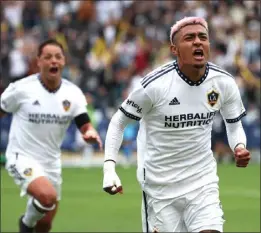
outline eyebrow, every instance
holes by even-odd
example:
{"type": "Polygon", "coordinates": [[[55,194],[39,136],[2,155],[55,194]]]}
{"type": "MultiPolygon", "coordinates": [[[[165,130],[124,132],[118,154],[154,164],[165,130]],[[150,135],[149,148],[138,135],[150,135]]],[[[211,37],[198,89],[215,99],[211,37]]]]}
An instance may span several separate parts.
{"type": "Polygon", "coordinates": [[[55,56],[58,55],[64,55],[61,53],[54,53],[56,54],[46,53],[48,54],[44,54],[44,56],[48,56],[52,55],[50,56],[55,55],[55,56]]]}
{"type": "Polygon", "coordinates": [[[203,36],[207,36],[207,33],[203,32],[198,32],[200,33],[188,33],[183,36],[183,37],[190,36],[195,36],[197,34],[200,36],[205,35],[203,36]]]}

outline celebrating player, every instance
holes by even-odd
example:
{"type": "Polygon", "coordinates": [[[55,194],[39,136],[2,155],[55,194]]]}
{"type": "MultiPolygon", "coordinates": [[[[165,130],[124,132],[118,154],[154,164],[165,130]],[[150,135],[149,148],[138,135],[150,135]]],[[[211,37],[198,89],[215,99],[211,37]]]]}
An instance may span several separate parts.
{"type": "Polygon", "coordinates": [[[219,110],[226,124],[226,128],[230,147],[234,152],[237,167],[246,167],[250,159],[250,155],[246,147],[246,137],[240,120],[246,113],[235,81],[230,74],[212,63],[208,62],[210,46],[207,22],[203,18],[193,17],[186,17],[172,26],[170,34],[171,51],[178,59],[161,66],[145,76],[138,87],[131,93],[111,119],[108,130],[105,143],[105,155],[103,189],[112,195],[122,191],[121,182],[115,170],[115,165],[122,138],[124,128],[130,121],[141,121],[137,141],[137,155],[138,163],[137,176],[143,191],[142,220],[144,232],[223,232],[223,212],[219,198],[219,191],[216,161],[211,150],[211,131],[214,117],[219,110]]]}
{"type": "Polygon", "coordinates": [[[1,95],[1,115],[8,113],[12,113],[13,115],[6,155],[7,160],[6,167],[9,173],[21,188],[21,196],[28,194],[29,197],[25,214],[20,218],[19,223],[20,233],[31,232],[49,232],[61,197],[61,153],[60,148],[67,129],[73,119],[74,120],[85,141],[89,143],[98,143],[101,150],[102,148],[102,143],[98,134],[91,124],[86,109],[87,103],[85,97],[79,88],[70,82],[61,78],[61,73],[65,63],[65,57],[62,45],[56,41],[51,39],[46,41],[39,46],[38,55],[38,65],[41,73],[32,75],[14,83],[11,83],[1,95]]]}

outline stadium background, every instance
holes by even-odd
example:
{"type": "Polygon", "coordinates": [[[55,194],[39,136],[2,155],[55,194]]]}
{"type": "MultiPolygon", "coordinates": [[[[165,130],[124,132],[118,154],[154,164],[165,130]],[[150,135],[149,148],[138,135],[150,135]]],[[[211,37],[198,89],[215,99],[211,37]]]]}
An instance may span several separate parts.
{"type": "MultiPolygon", "coordinates": [[[[232,162],[231,152],[228,147],[224,125],[220,116],[215,119],[213,127],[213,147],[219,166],[221,197],[227,218],[226,231],[260,232],[260,176],[259,172],[260,152],[260,30],[260,1],[242,1],[238,0],[216,1],[90,1],[60,1],[1,1],[1,43],[0,94],[10,82],[23,78],[28,75],[37,72],[36,57],[37,47],[41,41],[51,37],[56,39],[65,47],[67,63],[63,76],[80,87],[86,95],[89,104],[88,109],[91,119],[104,141],[109,120],[121,102],[146,72],[172,59],[169,49],[169,30],[173,23],[185,16],[200,16],[206,18],[209,24],[211,48],[211,61],[233,74],[239,87],[248,114],[243,121],[248,140],[248,148],[252,151],[253,160],[249,168],[244,170],[236,169],[232,162]]],[[[97,152],[97,148],[84,144],[76,130],[75,125],[71,124],[63,144],[63,167],[77,167],[64,169],[64,188],[60,211],[55,222],[54,231],[140,231],[140,200],[141,194],[135,178],[135,158],[137,125],[130,125],[125,129],[124,140],[121,151],[119,172],[126,190],[124,195],[111,198],[102,192],[102,154],[97,152]]],[[[19,191],[7,175],[5,170],[1,169],[1,231],[15,231],[17,219],[23,211],[25,204],[19,197],[19,191]]],[[[11,119],[10,115],[0,120],[0,143],[1,161],[4,162],[4,153],[8,140],[8,135],[11,119]]]]}

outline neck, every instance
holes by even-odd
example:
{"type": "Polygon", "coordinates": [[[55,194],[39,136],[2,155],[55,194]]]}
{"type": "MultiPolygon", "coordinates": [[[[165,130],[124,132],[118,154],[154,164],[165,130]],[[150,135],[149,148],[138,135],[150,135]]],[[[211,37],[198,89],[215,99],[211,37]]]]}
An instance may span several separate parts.
{"type": "Polygon", "coordinates": [[[60,79],[53,78],[55,79],[50,79],[47,77],[43,75],[40,75],[40,77],[41,81],[48,90],[53,91],[57,90],[61,84],[61,79],[59,78],[60,79]]]}
{"type": "Polygon", "coordinates": [[[178,64],[180,71],[192,81],[196,82],[196,81],[200,80],[200,79],[204,74],[206,69],[206,65],[205,65],[201,68],[196,68],[195,66],[191,65],[183,64],[179,62],[181,61],[178,61],[178,64]]]}

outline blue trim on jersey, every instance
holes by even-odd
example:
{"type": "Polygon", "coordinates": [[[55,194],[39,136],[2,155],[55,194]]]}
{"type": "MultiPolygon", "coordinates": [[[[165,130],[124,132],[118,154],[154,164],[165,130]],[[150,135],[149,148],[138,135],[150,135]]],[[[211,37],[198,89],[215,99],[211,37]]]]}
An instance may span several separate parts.
{"type": "Polygon", "coordinates": [[[40,76],[41,75],[36,76],[38,77],[38,79],[44,88],[45,89],[50,93],[56,93],[60,88],[62,84],[62,79],[59,85],[56,89],[52,90],[51,90],[45,85],[40,76]]]}
{"type": "Polygon", "coordinates": [[[175,68],[178,74],[185,82],[191,86],[198,86],[202,83],[203,83],[205,79],[206,79],[209,72],[209,65],[207,62],[205,72],[203,76],[197,81],[193,81],[189,78],[179,69],[177,61],[175,63],[175,68]]]}
{"type": "Polygon", "coordinates": [[[162,67],[161,69],[156,72],[153,72],[148,74],[142,79],[141,83],[144,84],[151,78],[158,74],[163,72],[170,67],[173,66],[174,63],[170,63],[172,64],[167,64],[162,67]]]}
{"type": "Polygon", "coordinates": [[[131,119],[138,121],[141,119],[141,118],[134,115],[128,112],[124,109],[121,107],[118,109],[121,110],[124,114],[126,116],[131,119]]]}
{"type": "Polygon", "coordinates": [[[217,66],[210,64],[209,67],[210,69],[221,73],[226,74],[226,75],[231,77],[234,78],[232,75],[222,69],[217,66]]]}
{"type": "Polygon", "coordinates": [[[237,122],[243,117],[247,115],[246,111],[244,111],[241,115],[236,118],[232,119],[226,119],[226,122],[229,123],[233,123],[237,122]]]}
{"type": "Polygon", "coordinates": [[[146,76],[144,78],[141,82],[142,86],[145,88],[152,82],[165,74],[166,74],[171,71],[175,69],[175,67],[173,63],[172,63],[168,65],[167,65],[157,72],[146,76]]]}

